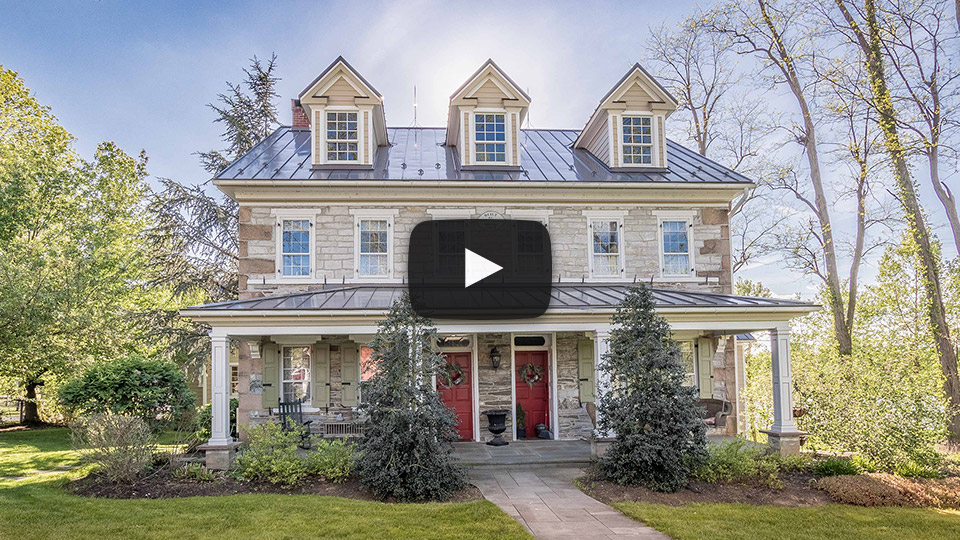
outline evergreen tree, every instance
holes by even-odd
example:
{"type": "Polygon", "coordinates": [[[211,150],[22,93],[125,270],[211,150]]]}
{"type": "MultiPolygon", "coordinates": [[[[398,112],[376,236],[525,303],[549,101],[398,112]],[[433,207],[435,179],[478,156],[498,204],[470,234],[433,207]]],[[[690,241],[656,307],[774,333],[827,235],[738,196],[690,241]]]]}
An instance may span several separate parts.
{"type": "Polygon", "coordinates": [[[446,499],[465,485],[465,470],[451,459],[453,441],[458,439],[455,414],[444,405],[432,379],[445,362],[436,345],[436,333],[431,321],[415,314],[410,304],[409,297],[405,295],[394,304],[386,319],[380,325],[372,344],[375,375],[362,386],[361,413],[364,417],[364,436],[361,440],[357,469],[362,481],[380,498],[394,498],[399,501],[439,499],[446,499]]]}
{"type": "MultiPolygon", "coordinates": [[[[166,344],[166,353],[178,363],[198,371],[209,358],[208,326],[180,318],[179,308],[190,305],[235,300],[239,292],[239,273],[238,204],[220,193],[208,194],[206,184],[198,186],[185,185],[171,179],[159,178],[162,188],[151,200],[149,209],[156,222],[149,235],[151,243],[151,266],[155,271],[157,284],[169,288],[172,297],[165,307],[144,313],[144,323],[156,338],[166,344]]],[[[241,83],[227,83],[228,91],[218,95],[218,102],[207,105],[217,114],[214,122],[224,125],[222,140],[227,148],[198,153],[203,169],[217,175],[233,161],[267,137],[276,128],[278,121],[276,83],[277,57],[273,53],[267,62],[262,62],[255,56],[244,70],[245,78],[241,83]]]]}
{"type": "Polygon", "coordinates": [[[610,350],[601,360],[601,369],[608,375],[609,387],[602,389],[598,407],[600,414],[599,431],[616,437],[598,463],[599,470],[606,478],[619,484],[640,484],[657,491],[675,491],[685,486],[692,468],[706,456],[706,428],[701,416],[695,389],[684,386],[685,373],[681,363],[679,347],[670,337],[670,328],[666,320],[655,313],[652,294],[641,284],[632,290],[619,306],[612,320],[615,325],[610,338],[610,350]]]}

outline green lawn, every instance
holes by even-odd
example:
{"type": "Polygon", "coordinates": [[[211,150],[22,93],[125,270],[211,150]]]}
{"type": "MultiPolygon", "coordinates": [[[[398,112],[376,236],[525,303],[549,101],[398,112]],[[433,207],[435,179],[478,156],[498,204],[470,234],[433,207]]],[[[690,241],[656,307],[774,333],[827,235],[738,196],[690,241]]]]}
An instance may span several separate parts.
{"type": "Polygon", "coordinates": [[[672,506],[627,502],[613,505],[620,511],[679,540],[708,539],[715,540],[746,539],[753,540],[804,540],[814,538],[824,540],[903,540],[914,539],[935,540],[954,540],[960,537],[960,512],[951,510],[896,508],[866,508],[838,505],[804,508],[789,508],[735,504],[693,504],[682,506],[672,506]]]}
{"type": "Polygon", "coordinates": [[[76,455],[69,450],[68,433],[63,429],[44,430],[0,433],[0,476],[29,475],[25,480],[0,479],[0,539],[94,538],[101,540],[116,538],[175,539],[180,540],[220,538],[339,538],[347,539],[387,538],[434,538],[519,539],[530,538],[515,521],[490,502],[418,504],[388,504],[329,497],[302,495],[249,495],[158,500],[111,500],[83,498],[66,493],[59,487],[68,479],[81,473],[77,471],[42,474],[29,474],[33,471],[77,464],[76,455]]]}

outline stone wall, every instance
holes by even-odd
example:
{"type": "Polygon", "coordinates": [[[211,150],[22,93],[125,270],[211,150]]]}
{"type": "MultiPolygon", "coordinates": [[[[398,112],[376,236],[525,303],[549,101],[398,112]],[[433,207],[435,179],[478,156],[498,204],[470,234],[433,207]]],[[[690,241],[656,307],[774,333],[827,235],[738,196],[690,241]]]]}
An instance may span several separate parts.
{"type": "MultiPolygon", "coordinates": [[[[478,412],[494,409],[512,409],[512,378],[510,361],[512,345],[510,339],[510,334],[478,334],[477,339],[478,361],[478,412]],[[493,369],[490,358],[489,352],[495,346],[501,354],[502,360],[499,369],[493,369]]],[[[489,422],[486,416],[481,415],[479,425],[479,437],[481,441],[488,441],[493,437],[488,428],[489,422]]],[[[513,413],[507,416],[506,430],[502,436],[507,440],[512,440],[513,413]]]]}
{"type": "MultiPolygon", "coordinates": [[[[550,213],[548,227],[553,245],[553,274],[569,281],[579,281],[588,275],[588,229],[583,210],[625,211],[623,239],[625,278],[648,282],[652,277],[657,287],[696,289],[730,294],[730,239],[726,209],[702,208],[693,218],[693,249],[697,280],[682,282],[659,279],[659,261],[658,222],[654,207],[566,207],[542,208],[550,213]]],[[[239,240],[241,288],[243,298],[279,293],[296,292],[355,278],[354,249],[355,222],[349,207],[340,205],[303,206],[303,215],[315,219],[316,272],[312,278],[295,283],[277,280],[275,232],[278,218],[270,206],[241,207],[240,211],[239,240]]],[[[394,221],[393,256],[394,278],[400,283],[405,277],[409,236],[415,224],[431,218],[425,206],[399,207],[394,221]]],[[[431,207],[456,211],[458,217],[475,217],[490,211],[509,217],[514,207],[488,206],[452,208],[431,207]]],[[[296,211],[285,207],[282,212],[296,211]]]]}
{"type": "Polygon", "coordinates": [[[578,342],[585,337],[583,332],[561,332],[556,335],[557,351],[557,392],[559,421],[558,430],[558,438],[566,440],[573,439],[589,438],[593,431],[593,423],[586,409],[586,404],[581,403],[579,396],[579,383],[578,342]]]}

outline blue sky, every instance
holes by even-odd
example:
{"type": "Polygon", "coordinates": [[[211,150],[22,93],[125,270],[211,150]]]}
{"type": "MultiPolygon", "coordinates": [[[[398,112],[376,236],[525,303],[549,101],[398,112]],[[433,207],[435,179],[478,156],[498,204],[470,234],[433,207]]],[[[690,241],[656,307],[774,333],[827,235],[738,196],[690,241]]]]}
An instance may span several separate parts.
{"type": "MultiPolygon", "coordinates": [[[[0,0],[0,64],[19,72],[42,103],[51,106],[63,125],[77,137],[77,148],[88,157],[99,141],[114,140],[130,154],[145,148],[150,158],[150,174],[196,184],[208,179],[192,152],[219,147],[219,129],[206,105],[225,89],[225,81],[238,81],[250,56],[279,55],[281,121],[290,122],[289,101],[339,54],[345,56],[384,96],[389,125],[409,126],[413,118],[413,86],[418,87],[419,123],[426,126],[444,126],[448,96],[489,56],[533,96],[530,117],[532,127],[581,128],[598,101],[632,63],[642,59],[644,38],[648,25],[677,22],[696,9],[694,1],[574,2],[529,3],[515,9],[511,3],[483,2],[484,16],[476,17],[475,3],[409,1],[397,2],[163,2],[11,2],[0,0]]],[[[744,277],[760,278],[779,294],[814,292],[813,282],[785,272],[773,258],[743,273],[744,277]]],[[[936,220],[942,221],[942,213],[931,193],[924,201],[936,220]]]]}

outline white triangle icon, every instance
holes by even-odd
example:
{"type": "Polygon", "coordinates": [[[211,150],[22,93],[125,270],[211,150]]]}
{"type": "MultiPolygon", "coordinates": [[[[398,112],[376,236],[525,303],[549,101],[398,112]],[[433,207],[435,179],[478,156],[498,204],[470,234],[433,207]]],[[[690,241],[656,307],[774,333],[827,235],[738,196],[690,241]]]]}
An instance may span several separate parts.
{"type": "Polygon", "coordinates": [[[468,249],[465,249],[465,271],[464,278],[465,288],[469,287],[487,277],[503,269],[501,266],[479,255],[468,249]]]}

